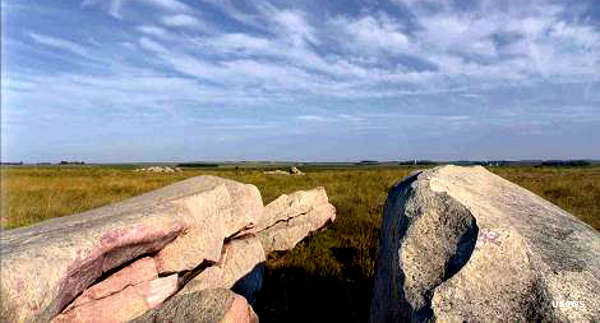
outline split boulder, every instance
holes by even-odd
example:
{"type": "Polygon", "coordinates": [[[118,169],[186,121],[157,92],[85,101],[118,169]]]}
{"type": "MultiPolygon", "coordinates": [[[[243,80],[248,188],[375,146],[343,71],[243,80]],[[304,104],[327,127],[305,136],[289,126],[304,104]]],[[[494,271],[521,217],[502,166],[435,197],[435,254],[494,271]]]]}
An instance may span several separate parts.
{"type": "Polygon", "coordinates": [[[220,258],[223,242],[226,238],[253,227],[262,213],[262,200],[258,191],[254,186],[212,176],[202,176],[189,179],[118,203],[75,215],[53,219],[32,226],[2,232],[0,239],[2,262],[0,269],[0,316],[9,321],[49,321],[66,307],[78,295],[104,274],[143,255],[157,253],[155,259],[158,272],[165,275],[191,269],[204,262],[217,262],[220,258]]]}
{"type": "Polygon", "coordinates": [[[370,322],[438,321],[442,322],[485,321],[600,321],[600,234],[565,211],[534,194],[480,167],[445,166],[413,174],[392,187],[385,206],[370,317],[370,322]]]}
{"type": "Polygon", "coordinates": [[[335,219],[335,209],[328,201],[323,188],[284,195],[264,208],[259,191],[254,186],[212,176],[199,176],[124,201],[79,214],[50,220],[29,227],[1,232],[0,243],[2,265],[0,269],[0,322],[125,322],[135,319],[154,321],[256,322],[257,318],[248,302],[253,303],[262,286],[266,253],[275,250],[288,250],[305,237],[335,219]]]}

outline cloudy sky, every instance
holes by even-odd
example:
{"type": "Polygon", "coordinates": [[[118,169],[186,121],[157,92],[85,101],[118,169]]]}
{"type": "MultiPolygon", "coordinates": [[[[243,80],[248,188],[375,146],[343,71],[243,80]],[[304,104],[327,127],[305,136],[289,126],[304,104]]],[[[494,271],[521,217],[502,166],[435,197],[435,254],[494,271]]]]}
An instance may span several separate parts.
{"type": "Polygon", "coordinates": [[[600,1],[427,1],[405,0],[324,1],[112,0],[54,1],[2,0],[2,160],[31,162],[69,159],[101,162],[209,160],[322,160],[479,159],[600,158],[600,1]]]}

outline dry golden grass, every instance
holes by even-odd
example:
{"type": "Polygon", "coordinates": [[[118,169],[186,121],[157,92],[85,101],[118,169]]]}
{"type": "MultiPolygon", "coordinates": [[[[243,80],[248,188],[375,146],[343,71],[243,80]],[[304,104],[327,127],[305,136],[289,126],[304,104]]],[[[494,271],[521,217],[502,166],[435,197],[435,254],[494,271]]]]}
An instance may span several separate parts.
{"type": "MultiPolygon", "coordinates": [[[[324,185],[331,201],[336,206],[338,215],[336,222],[326,230],[304,241],[288,253],[269,256],[264,287],[255,309],[263,322],[294,321],[367,321],[381,213],[389,186],[415,169],[410,167],[387,168],[321,169],[306,169],[307,176],[288,176],[264,175],[261,170],[219,170],[215,169],[193,170],[172,174],[136,173],[129,168],[85,166],[77,167],[2,168],[2,210],[1,223],[3,228],[12,228],[31,224],[50,218],[72,214],[120,200],[193,176],[208,174],[221,176],[256,185],[261,190],[265,204],[281,194],[324,185]]],[[[492,171],[540,195],[575,215],[595,228],[600,230],[600,167],[566,168],[498,167],[492,171]]]]}

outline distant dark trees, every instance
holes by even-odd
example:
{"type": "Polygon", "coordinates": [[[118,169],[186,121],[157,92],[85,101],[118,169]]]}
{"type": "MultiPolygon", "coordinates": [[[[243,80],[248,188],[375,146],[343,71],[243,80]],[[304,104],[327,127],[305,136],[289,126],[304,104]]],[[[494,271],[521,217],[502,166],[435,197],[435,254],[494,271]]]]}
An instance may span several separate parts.
{"type": "Polygon", "coordinates": [[[541,166],[550,166],[571,167],[575,167],[588,166],[592,164],[588,161],[584,160],[548,160],[543,162],[542,161],[541,166]]]}
{"type": "Polygon", "coordinates": [[[66,161],[62,160],[64,161],[60,161],[59,165],[83,165],[86,163],[82,161],[66,161]]]}
{"type": "Polygon", "coordinates": [[[218,167],[219,165],[220,164],[212,163],[179,163],[181,164],[177,164],[176,167],[218,167]]]}
{"type": "Polygon", "coordinates": [[[433,165],[438,164],[438,162],[427,160],[408,160],[404,161],[400,161],[396,163],[399,165],[433,165]]]}
{"type": "Polygon", "coordinates": [[[15,166],[21,165],[25,164],[21,161],[19,162],[0,162],[0,165],[15,166]]]}
{"type": "Polygon", "coordinates": [[[380,163],[378,161],[370,160],[365,160],[361,161],[355,164],[358,165],[376,165],[380,163]]]}

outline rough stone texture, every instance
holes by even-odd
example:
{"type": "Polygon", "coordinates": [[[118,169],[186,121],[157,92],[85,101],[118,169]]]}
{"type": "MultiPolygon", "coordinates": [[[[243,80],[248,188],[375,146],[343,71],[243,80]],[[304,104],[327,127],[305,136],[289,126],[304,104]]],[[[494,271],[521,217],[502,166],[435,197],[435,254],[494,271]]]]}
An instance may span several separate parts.
{"type": "Polygon", "coordinates": [[[218,316],[206,316],[206,321],[237,322],[250,322],[258,320],[247,301],[253,302],[262,285],[265,255],[272,250],[289,250],[310,233],[322,228],[335,219],[335,208],[329,203],[324,188],[283,195],[264,209],[259,191],[254,186],[212,176],[193,178],[114,204],[76,215],[49,220],[30,227],[1,232],[0,242],[2,263],[0,267],[0,321],[21,322],[124,322],[135,318],[160,305],[180,288],[180,293],[170,299],[177,299],[146,318],[160,321],[173,315],[178,320],[204,321],[203,315],[223,309],[218,316]],[[245,297],[231,293],[215,292],[215,288],[228,288],[245,297]],[[200,300],[198,306],[191,304],[192,300],[200,300]],[[208,294],[197,294],[209,290],[208,294]]]}
{"type": "Polygon", "coordinates": [[[72,308],[56,317],[53,321],[58,323],[77,322],[127,322],[158,306],[167,298],[176,292],[177,288],[177,275],[176,274],[163,278],[159,278],[136,285],[127,287],[121,291],[100,299],[88,302],[72,308]]]}
{"type": "Polygon", "coordinates": [[[260,242],[254,235],[242,238],[233,240],[224,246],[224,251],[221,262],[218,264],[207,268],[188,282],[178,294],[185,294],[207,289],[222,288],[234,289],[235,292],[242,295],[251,302],[255,299],[257,293],[261,290],[264,269],[265,255],[264,251],[260,242]]]}
{"type": "Polygon", "coordinates": [[[479,167],[444,166],[412,175],[397,184],[390,190],[384,213],[370,318],[371,322],[425,321],[429,320],[454,322],[473,321],[600,321],[600,234],[568,213],[530,192],[479,167]]]}
{"type": "Polygon", "coordinates": [[[215,262],[219,260],[224,239],[226,236],[223,219],[232,217],[231,209],[226,209],[232,203],[229,193],[225,186],[221,185],[212,190],[216,194],[201,194],[194,199],[187,199],[181,202],[185,208],[198,211],[183,215],[181,219],[187,229],[173,241],[160,250],[154,258],[156,262],[157,268],[160,273],[170,273],[193,269],[204,261],[215,262]]]}
{"type": "Polygon", "coordinates": [[[252,227],[262,212],[262,202],[257,187],[212,176],[203,176],[189,179],[125,201],[79,214],[50,220],[25,228],[3,231],[0,240],[2,263],[0,270],[0,317],[6,321],[48,321],[61,311],[79,294],[106,272],[138,257],[162,250],[156,258],[159,272],[165,273],[191,269],[206,260],[215,261],[219,259],[223,239],[252,227]],[[205,223],[213,223],[214,227],[207,227],[205,223]]]}
{"type": "Polygon", "coordinates": [[[315,189],[307,191],[299,191],[289,195],[282,195],[266,206],[256,228],[258,237],[263,245],[265,252],[288,250],[292,248],[310,233],[322,228],[327,224],[335,220],[335,207],[329,203],[324,188],[320,187],[315,189]]]}
{"type": "Polygon", "coordinates": [[[87,289],[70,304],[65,311],[69,311],[71,309],[93,301],[99,300],[106,297],[121,291],[129,286],[134,286],[158,278],[155,262],[151,257],[145,257],[140,259],[111,275],[105,279],[87,289]]]}
{"type": "Polygon", "coordinates": [[[182,295],[178,294],[168,300],[160,307],[146,313],[132,321],[133,323],[154,322],[175,322],[190,323],[194,322],[215,323],[219,322],[224,323],[258,323],[258,318],[244,297],[240,296],[229,290],[220,288],[221,289],[209,289],[182,295]]]}
{"type": "MultiPolygon", "coordinates": [[[[189,229],[174,241],[161,250],[155,258],[157,263],[158,271],[162,273],[178,272],[193,269],[204,261],[215,262],[219,261],[224,238],[230,237],[253,227],[262,214],[263,208],[260,193],[255,186],[212,176],[201,176],[193,184],[194,189],[202,189],[212,192],[219,192],[211,195],[205,194],[200,198],[184,200],[186,207],[198,211],[200,215],[188,216],[183,218],[189,229]]],[[[182,181],[180,185],[188,181],[182,181]]]]}

